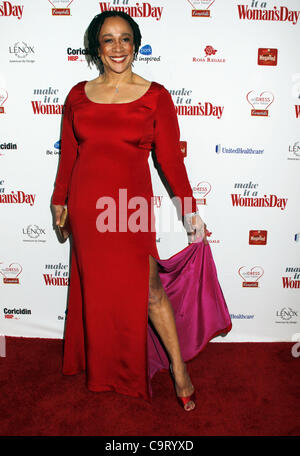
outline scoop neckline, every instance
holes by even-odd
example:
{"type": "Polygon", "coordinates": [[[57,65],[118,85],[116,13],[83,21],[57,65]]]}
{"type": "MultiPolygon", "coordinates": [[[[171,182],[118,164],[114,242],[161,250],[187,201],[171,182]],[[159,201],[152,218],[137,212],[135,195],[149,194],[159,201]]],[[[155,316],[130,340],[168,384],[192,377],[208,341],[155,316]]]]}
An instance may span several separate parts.
{"type": "Polygon", "coordinates": [[[146,96],[152,87],[154,83],[152,80],[150,85],[144,94],[140,97],[130,102],[116,103],[101,103],[92,101],[87,95],[85,89],[86,84],[88,81],[86,80],[84,81],[83,82],[82,87],[83,93],[85,97],[90,103],[98,105],[104,105],[108,106],[115,105],[127,105],[132,104],[139,101],[146,96]]]}

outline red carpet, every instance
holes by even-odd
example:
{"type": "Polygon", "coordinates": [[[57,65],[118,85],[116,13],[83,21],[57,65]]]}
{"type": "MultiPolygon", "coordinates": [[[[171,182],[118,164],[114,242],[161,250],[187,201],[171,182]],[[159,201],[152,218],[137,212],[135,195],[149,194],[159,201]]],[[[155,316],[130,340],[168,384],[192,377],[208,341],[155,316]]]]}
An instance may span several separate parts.
{"type": "Polygon", "coordinates": [[[175,400],[173,385],[169,374],[165,372],[157,373],[153,380],[153,406],[141,400],[111,392],[95,393],[86,390],[84,373],[74,376],[61,375],[62,340],[6,337],[6,358],[0,358],[0,384],[1,436],[269,436],[300,436],[300,357],[294,358],[291,353],[292,343],[210,343],[200,355],[188,364],[192,380],[197,389],[198,396],[197,409],[190,413],[184,412],[175,400]]]}

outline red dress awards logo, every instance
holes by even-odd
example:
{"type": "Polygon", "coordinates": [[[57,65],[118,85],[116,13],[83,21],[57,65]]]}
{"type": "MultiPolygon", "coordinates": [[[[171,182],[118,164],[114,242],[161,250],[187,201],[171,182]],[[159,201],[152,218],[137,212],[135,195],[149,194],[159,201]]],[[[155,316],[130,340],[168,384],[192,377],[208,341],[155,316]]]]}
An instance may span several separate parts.
{"type": "Polygon", "coordinates": [[[267,231],[265,230],[250,230],[249,233],[249,245],[266,245],[267,243],[267,231]]]}
{"type": "Polygon", "coordinates": [[[206,205],[206,197],[210,192],[211,191],[211,187],[210,183],[206,182],[199,182],[196,187],[193,187],[193,192],[195,193],[195,197],[197,201],[197,204],[204,205],[206,205]],[[197,196],[199,195],[200,197],[197,196]]]}
{"type": "MultiPolygon", "coordinates": [[[[6,284],[20,284],[19,277],[22,271],[22,266],[18,263],[12,262],[14,263],[10,263],[7,267],[0,266],[0,272],[3,277],[3,283],[6,284]]],[[[0,262],[1,266],[2,265],[4,263],[0,262]]]]}
{"type": "Polygon", "coordinates": [[[22,18],[24,6],[22,5],[14,5],[10,2],[8,1],[4,1],[3,1],[1,6],[0,4],[0,16],[4,16],[7,17],[11,16],[15,17],[19,20],[22,18]]]}
{"type": "Polygon", "coordinates": [[[4,108],[4,104],[6,101],[8,97],[8,93],[7,92],[4,88],[0,88],[0,114],[4,114],[5,112],[4,108]]]}
{"type": "Polygon", "coordinates": [[[271,66],[276,66],[277,64],[278,50],[274,48],[275,49],[267,48],[259,48],[258,51],[258,65],[271,66]]]}
{"type": "Polygon", "coordinates": [[[69,7],[73,0],[48,0],[53,7],[52,10],[52,15],[55,16],[70,16],[70,9],[69,7]],[[63,8],[61,7],[64,6],[63,8]]]}
{"type": "Polygon", "coordinates": [[[133,7],[133,5],[129,4],[129,0],[115,0],[112,2],[99,2],[101,13],[105,11],[111,11],[113,10],[122,11],[128,14],[132,17],[155,18],[157,21],[161,19],[164,7],[155,7],[151,5],[151,4],[147,2],[143,3],[135,3],[133,7]]]}
{"type": "Polygon", "coordinates": [[[193,8],[192,11],[192,17],[211,17],[210,15],[210,11],[209,9],[215,1],[216,0],[188,0],[188,1],[193,8]]]}
{"type": "Polygon", "coordinates": [[[255,266],[250,269],[245,266],[241,266],[243,267],[239,268],[238,273],[242,279],[243,280],[242,285],[242,287],[256,288],[260,286],[258,280],[263,276],[264,272],[263,268],[259,266],[255,266]]]}
{"type": "Polygon", "coordinates": [[[264,92],[258,93],[252,89],[251,91],[247,93],[246,98],[248,102],[252,107],[251,112],[251,116],[259,116],[268,117],[269,113],[268,109],[273,102],[274,100],[274,96],[271,92],[267,91],[262,91],[264,92]]]}

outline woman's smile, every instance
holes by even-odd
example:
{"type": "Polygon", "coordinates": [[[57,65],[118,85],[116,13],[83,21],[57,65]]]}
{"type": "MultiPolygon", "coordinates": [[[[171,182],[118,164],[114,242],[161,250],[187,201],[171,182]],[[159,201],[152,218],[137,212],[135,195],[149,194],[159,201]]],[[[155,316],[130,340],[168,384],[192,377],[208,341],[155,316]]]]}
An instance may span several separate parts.
{"type": "Polygon", "coordinates": [[[117,63],[121,63],[124,62],[127,57],[127,55],[123,56],[110,56],[110,58],[113,62],[117,63]]]}

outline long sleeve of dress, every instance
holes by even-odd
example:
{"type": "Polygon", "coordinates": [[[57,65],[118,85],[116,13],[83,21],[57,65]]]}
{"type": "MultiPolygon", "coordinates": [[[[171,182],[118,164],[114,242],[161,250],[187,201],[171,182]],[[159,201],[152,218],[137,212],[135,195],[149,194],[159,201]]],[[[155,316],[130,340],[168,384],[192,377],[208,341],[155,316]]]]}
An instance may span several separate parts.
{"type": "Polygon", "coordinates": [[[71,174],[77,155],[78,144],[74,134],[72,123],[72,107],[69,93],[64,106],[61,139],[61,151],[59,165],[52,196],[52,204],[59,205],[64,205],[66,202],[71,174]]]}
{"type": "Polygon", "coordinates": [[[164,86],[159,95],[155,114],[154,125],[154,149],[157,160],[175,196],[180,198],[182,206],[182,215],[197,211],[197,204],[190,185],[184,161],[183,155],[180,148],[180,132],[176,110],[171,95],[164,86]]]}

